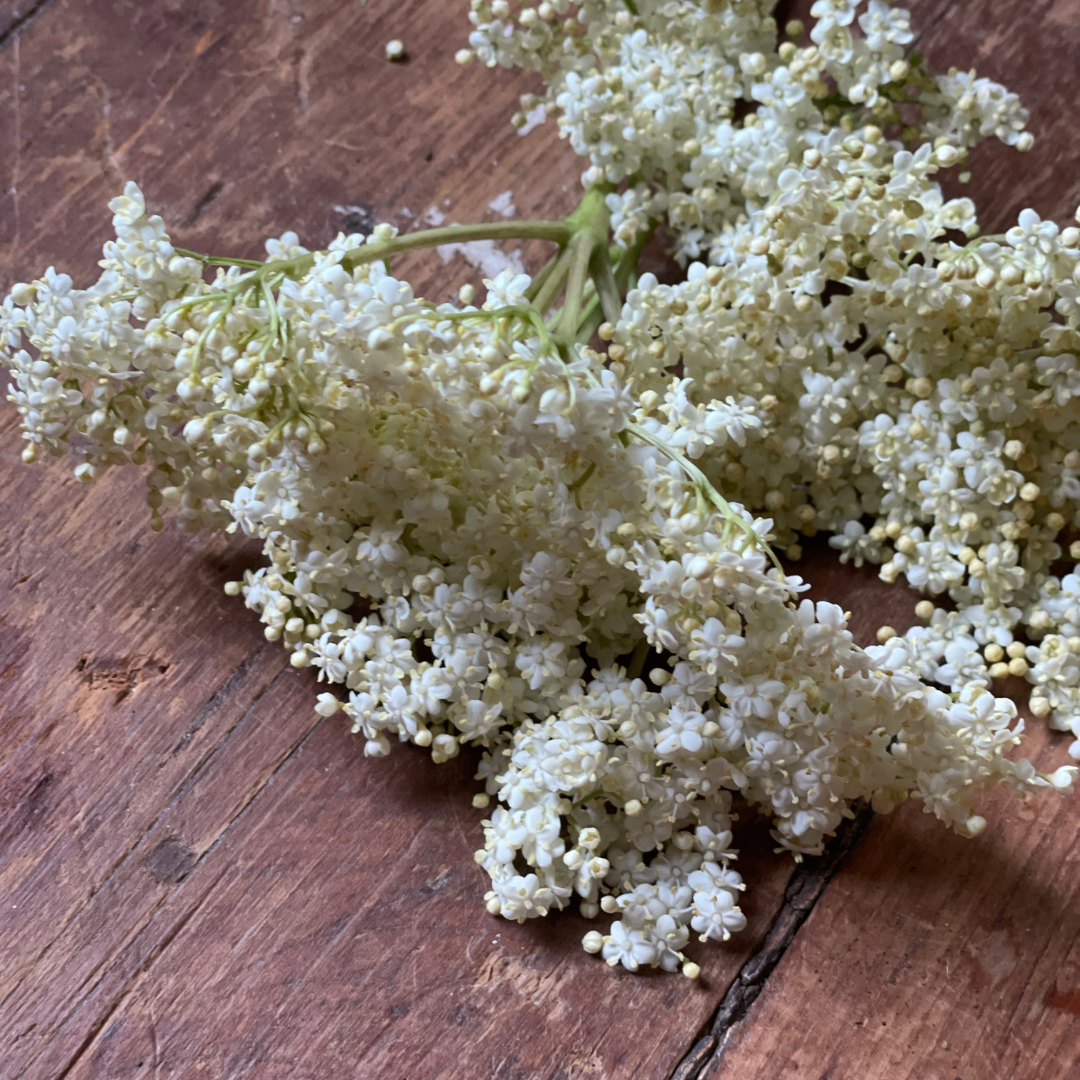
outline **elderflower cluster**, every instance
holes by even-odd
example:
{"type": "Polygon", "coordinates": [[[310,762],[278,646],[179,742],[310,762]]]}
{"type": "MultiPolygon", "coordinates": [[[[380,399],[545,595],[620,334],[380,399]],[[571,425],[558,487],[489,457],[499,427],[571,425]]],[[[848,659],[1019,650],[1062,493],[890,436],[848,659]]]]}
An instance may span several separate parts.
{"type": "Polygon", "coordinates": [[[1011,674],[1033,681],[1032,711],[1077,736],[1071,752],[1080,759],[1080,643],[1051,567],[1065,554],[1059,537],[1080,525],[1080,434],[1073,398],[1079,393],[1080,229],[1060,229],[1028,209],[1004,236],[982,238],[971,199],[945,199],[932,175],[966,160],[968,149],[990,135],[1022,150],[1033,143],[1017,95],[971,71],[931,75],[910,46],[909,13],[878,0],[817,0],[807,47],[788,41],[775,48],[771,4],[660,0],[636,4],[551,5],[548,18],[474,2],[472,45],[484,61],[544,70],[550,86],[547,103],[577,151],[593,161],[586,180],[627,181],[623,191],[608,196],[617,241],[627,245],[663,215],[682,258],[702,259],[676,287],[642,279],[617,324],[612,355],[680,414],[666,429],[731,497],[772,514],[786,550],[798,554],[797,535],[829,531],[844,561],[881,563],[883,576],[950,599],[955,609],[926,608],[926,625],[911,632],[923,677],[954,689],[1011,674]],[[729,427],[733,409],[752,419],[746,448],[729,427]],[[675,373],[694,376],[690,395],[675,373]]]}
{"type": "Polygon", "coordinates": [[[1080,650],[1073,573],[1062,579],[1051,571],[1065,553],[1060,538],[1080,525],[1080,376],[1080,228],[1060,229],[1028,209],[1002,237],[979,237],[971,201],[944,198],[932,175],[955,156],[952,146],[899,151],[874,131],[846,137],[839,130],[778,178],[778,193],[766,210],[732,231],[728,249],[716,265],[692,264],[683,283],[665,287],[646,275],[630,293],[610,347],[649,395],[658,432],[685,451],[727,496],[771,514],[780,545],[797,556],[799,536],[826,530],[844,561],[881,563],[881,576],[951,600],[949,609],[925,605],[925,624],[909,632],[923,678],[958,691],[1011,673],[1034,682],[1033,710],[1080,739],[1080,650]],[[977,237],[965,243],[948,237],[959,229],[977,237]]]}
{"type": "MultiPolygon", "coordinates": [[[[804,585],[771,566],[763,539],[774,525],[712,500],[686,456],[760,446],[770,412],[733,399],[692,408],[693,378],[680,379],[659,409],[583,345],[564,363],[521,307],[531,279],[505,272],[489,284],[485,308],[428,305],[378,261],[347,267],[365,239],[341,236],[274,296],[234,266],[203,282],[131,185],[112,205],[118,241],[106,246],[103,276],[86,291],[56,273],[16,289],[3,306],[2,339],[32,451],[62,452],[77,432],[86,450],[81,477],[127,460],[146,461],[152,514],[171,506],[184,527],[238,528],[263,541],[268,565],[234,585],[299,667],[313,667],[328,688],[317,700],[320,714],[345,713],[373,756],[386,755],[394,738],[428,748],[437,762],[479,745],[487,795],[498,798],[477,859],[491,878],[488,909],[513,919],[542,915],[578,896],[586,914],[619,914],[608,935],[586,939],[612,963],[679,967],[690,933],[721,940],[744,925],[732,844],[732,792],[773,818],[776,842],[796,853],[815,853],[859,798],[885,811],[912,794],[960,833],[976,834],[985,824],[972,807],[977,793],[1001,783],[1021,793],[1072,784],[1068,768],[1048,777],[1003,755],[1020,737],[1014,707],[974,682],[954,697],[916,678],[917,651],[901,639],[864,652],[853,645],[841,608],[796,598],[804,585]]],[[[306,254],[288,234],[267,244],[279,267],[306,254]]],[[[368,242],[385,242],[393,231],[380,225],[368,242]]],[[[644,281],[627,308],[654,291],[644,281]]]]}
{"type": "MultiPolygon", "coordinates": [[[[557,117],[560,133],[591,165],[582,179],[588,185],[604,180],[626,187],[609,196],[616,241],[628,246],[649,222],[665,217],[678,257],[684,261],[725,253],[730,232],[775,196],[780,175],[834,131],[854,132],[868,124],[899,127],[907,145],[943,139],[966,158],[966,150],[989,136],[1026,150],[1034,140],[1024,129],[1028,117],[1015,94],[972,71],[934,75],[909,47],[913,40],[909,13],[882,0],[818,0],[810,10],[815,20],[805,47],[789,39],[778,46],[773,0],[585,0],[550,0],[536,7],[499,0],[471,0],[472,48],[458,58],[542,72],[548,88],[545,96],[526,95],[517,123],[538,107],[557,117]]],[[[797,40],[805,28],[797,21],[786,29],[797,40]]]]}
{"type": "Polygon", "coordinates": [[[877,0],[817,0],[809,46],[781,43],[765,0],[547,0],[534,9],[473,0],[470,58],[541,71],[562,131],[589,161],[583,205],[561,223],[522,223],[521,237],[557,242],[560,250],[536,278],[507,271],[488,281],[483,305],[429,303],[389,270],[389,256],[430,242],[513,236],[509,222],[399,237],[389,224],[308,253],[292,232],[267,243],[268,262],[212,258],[178,250],[133,183],[111,205],[116,234],[89,289],[54,271],[13,289],[0,308],[0,360],[10,369],[29,460],[75,451],[80,480],[129,461],[146,467],[151,524],[241,532],[262,542],[267,565],[228,587],[318,682],[317,713],[344,716],[375,758],[408,741],[444,762],[473,746],[489,814],[476,860],[490,878],[489,911],[519,921],[578,903],[585,917],[615,917],[582,943],[613,966],[698,972],[686,950],[692,938],[722,941],[744,927],[734,823],[747,808],[770,819],[776,844],[797,856],[815,854],[861,801],[884,813],[911,797],[963,836],[980,833],[979,795],[1001,785],[1019,794],[1072,789],[1075,766],[1044,774],[1011,753],[1024,731],[1013,704],[990,691],[992,678],[1024,673],[1036,686],[1032,710],[1080,736],[1080,570],[1055,576],[1063,531],[1080,526],[1080,269],[1080,234],[1026,213],[1003,237],[981,237],[971,200],[945,198],[935,178],[988,134],[1023,149],[1025,115],[1013,94],[973,74],[930,75],[912,52],[908,14],[877,0]],[[799,598],[807,586],[775,561],[770,542],[796,560],[800,538],[822,530],[841,555],[951,601],[919,605],[924,625],[864,651],[853,643],[842,608],[799,598]],[[642,242],[662,218],[687,269],[678,285],[635,273],[642,242]]]}

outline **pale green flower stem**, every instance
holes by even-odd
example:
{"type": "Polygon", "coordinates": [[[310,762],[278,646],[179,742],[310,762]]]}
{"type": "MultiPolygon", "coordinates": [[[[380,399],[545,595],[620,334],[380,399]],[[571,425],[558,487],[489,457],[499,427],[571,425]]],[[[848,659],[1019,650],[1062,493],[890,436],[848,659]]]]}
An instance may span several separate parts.
{"type": "MultiPolygon", "coordinates": [[[[543,240],[559,244],[559,250],[539,273],[525,295],[531,307],[511,310],[462,312],[455,315],[433,312],[426,316],[438,321],[516,318],[536,329],[544,346],[556,350],[564,363],[570,359],[575,346],[588,342],[604,320],[614,325],[620,319],[623,292],[633,285],[639,256],[653,229],[642,230],[631,247],[625,250],[610,247],[610,215],[605,198],[612,188],[606,184],[589,187],[577,208],[561,221],[514,221],[442,226],[372,242],[344,252],[339,264],[347,270],[420,249],[480,240],[543,240]],[[563,307],[545,325],[544,316],[566,284],[563,307]]],[[[199,299],[223,301],[226,312],[239,296],[256,289],[270,308],[271,324],[267,346],[281,336],[283,327],[273,292],[283,279],[300,279],[314,267],[318,253],[308,253],[292,259],[258,263],[248,260],[212,257],[178,249],[179,253],[212,265],[241,267],[249,270],[224,290],[199,299]]],[[[701,514],[711,506],[726,519],[725,532],[735,529],[753,545],[764,550],[780,570],[776,556],[742,516],[737,514],[698,468],[665,441],[636,424],[628,424],[626,432],[656,448],[678,465],[692,484],[701,514]]],[[[594,472],[594,464],[572,485],[576,495],[594,472]]],[[[182,306],[200,303],[194,298],[182,302],[182,306]]],[[[412,316],[398,322],[414,321],[412,316]]]]}

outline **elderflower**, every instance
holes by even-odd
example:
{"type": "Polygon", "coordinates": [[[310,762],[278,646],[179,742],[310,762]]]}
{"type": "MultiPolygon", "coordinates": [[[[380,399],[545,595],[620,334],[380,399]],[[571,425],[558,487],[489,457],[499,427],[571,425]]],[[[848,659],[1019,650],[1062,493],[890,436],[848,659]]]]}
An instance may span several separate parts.
{"type": "Polygon", "coordinates": [[[1013,94],[974,73],[934,76],[912,52],[909,15],[880,0],[817,0],[810,46],[777,45],[768,2],[550,0],[536,8],[472,0],[470,45],[456,59],[539,71],[547,92],[522,101],[524,113],[543,106],[587,163],[583,203],[564,221],[451,226],[402,237],[387,223],[309,253],[292,232],[267,242],[267,262],[209,258],[178,250],[134,183],[110,204],[117,239],[105,245],[102,277],[86,290],[56,271],[14,287],[0,309],[0,352],[24,426],[26,461],[78,447],[80,480],[130,460],[146,466],[151,525],[240,532],[261,542],[266,565],[227,585],[318,684],[317,714],[343,716],[374,758],[408,741],[445,763],[470,745],[479,753],[477,806],[490,808],[476,860],[490,880],[486,909],[519,922],[577,903],[585,917],[615,917],[582,944],[615,968],[701,972],[684,950],[745,928],[734,830],[740,802],[769,817],[775,842],[798,857],[818,853],[860,800],[885,813],[910,797],[965,837],[983,831],[978,796],[1001,785],[1019,794],[1072,790],[1074,766],[1044,774],[1009,756],[1024,730],[1013,704],[990,690],[995,677],[1021,674],[1035,685],[1032,710],[1080,741],[1080,571],[1054,576],[1062,531],[1080,525],[1079,235],[1026,212],[1003,237],[980,237],[972,201],[945,198],[935,177],[988,135],[1023,149],[1026,115],[1013,94]],[[919,603],[920,626],[860,650],[839,606],[805,599],[806,583],[777,564],[770,543],[795,556],[799,536],[826,530],[841,556],[953,604],[919,603]],[[506,270],[450,303],[429,302],[389,270],[389,257],[415,246],[511,238],[555,241],[559,251],[535,277],[506,270]],[[686,273],[672,285],[636,271],[643,242],[663,219],[686,273]]]}

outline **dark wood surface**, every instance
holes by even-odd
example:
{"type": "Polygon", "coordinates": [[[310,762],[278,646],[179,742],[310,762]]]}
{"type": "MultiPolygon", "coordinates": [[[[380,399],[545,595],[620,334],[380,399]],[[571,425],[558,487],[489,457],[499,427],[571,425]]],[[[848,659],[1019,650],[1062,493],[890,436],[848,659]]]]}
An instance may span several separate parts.
{"type": "MultiPolygon", "coordinates": [[[[725,947],[702,949],[702,980],[613,972],[576,948],[586,923],[572,915],[518,927],[484,913],[484,879],[470,859],[481,839],[468,759],[437,767],[409,749],[372,763],[339,722],[314,716],[312,675],[294,672],[222,585],[259,557],[247,544],[149,531],[139,475],[127,469],[85,489],[61,462],[22,467],[14,411],[4,404],[0,426],[0,1078],[419,1078],[754,1078],[1066,1078],[1080,1053],[1077,804],[991,801],[988,831],[976,842],[956,840],[911,806],[865,827],[845,861],[811,860],[797,872],[752,824],[740,835],[750,928],[725,947]]],[[[508,190],[520,216],[561,214],[576,202],[581,164],[547,126],[520,140],[506,122],[529,78],[452,64],[465,35],[464,3],[427,0],[0,0],[0,288],[54,264],[88,281],[109,231],[105,203],[127,177],[138,180],[181,244],[258,255],[262,238],[294,227],[311,247],[327,243],[349,214],[373,214],[406,227],[432,206],[452,220],[478,220],[508,190]],[[404,39],[410,62],[390,66],[381,50],[391,36],[404,39]]],[[[994,153],[971,188],[995,228],[1029,203],[1064,222],[1080,197],[1080,152],[1070,108],[1080,76],[1080,3],[922,0],[911,5],[934,63],[977,67],[1023,92],[1041,142],[1025,159],[994,153]]],[[[914,598],[813,551],[804,568],[816,591],[849,607],[863,642],[884,622],[909,625],[914,598]]],[[[479,275],[462,261],[415,255],[405,268],[424,293],[441,298],[479,275]]],[[[1034,722],[1027,752],[1045,764],[1064,760],[1066,740],[1034,722]]]]}

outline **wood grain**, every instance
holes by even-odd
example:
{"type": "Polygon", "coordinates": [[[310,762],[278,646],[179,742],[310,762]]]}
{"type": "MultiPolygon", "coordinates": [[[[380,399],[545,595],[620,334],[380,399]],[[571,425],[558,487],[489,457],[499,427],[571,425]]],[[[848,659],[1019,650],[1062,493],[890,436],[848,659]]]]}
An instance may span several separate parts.
{"type": "MultiPolygon", "coordinates": [[[[485,915],[482,877],[469,858],[481,839],[467,760],[436,768],[420,752],[398,749],[388,762],[367,762],[340,723],[313,715],[311,674],[293,672],[221,585],[258,557],[247,545],[149,531],[137,472],[119,471],[86,490],[60,461],[26,469],[10,408],[0,418],[0,1077],[44,1080],[158,1075],[225,1077],[665,1078],[696,1044],[683,1080],[707,1065],[743,1077],[774,1066],[783,1035],[822,999],[805,965],[827,961],[841,1003],[887,983],[865,1071],[828,1074],[890,1078],[900,1042],[935,1020],[897,1027],[924,965],[954,956],[978,983],[978,954],[997,972],[976,1013],[955,1013],[974,1046],[984,1025],[1003,1027],[1006,1003],[1022,999],[1049,1074],[1021,1065],[1013,1076],[1053,1075],[1060,1011],[1076,999],[1065,957],[1075,937],[1067,916],[1024,938],[1024,917],[1063,910],[1080,875],[1041,809],[1015,808],[994,860],[907,812],[875,826],[800,930],[722,1059],[708,1034],[731,983],[780,937],[792,863],[772,855],[765,831],[748,822],[740,835],[750,928],[727,948],[703,950],[702,981],[614,973],[576,948],[586,924],[572,916],[519,927],[485,915]],[[891,957],[891,918],[926,945],[907,968],[891,957]],[[926,843],[961,868],[955,877],[926,864],[926,843]],[[1047,838],[1024,863],[1030,830],[1047,838]]],[[[509,189],[520,217],[561,214],[576,202],[581,164],[547,126],[520,140],[505,122],[529,79],[452,64],[466,31],[460,5],[426,0],[54,0],[5,38],[28,0],[0,0],[0,288],[55,264],[88,281],[109,228],[105,203],[128,177],[137,179],[182,244],[236,254],[259,254],[260,238],[294,228],[311,247],[374,215],[408,228],[432,208],[453,221],[491,216],[490,201],[509,189]],[[403,37],[411,60],[390,66],[381,51],[390,37],[403,37]]],[[[1029,27],[1013,34],[1005,14],[972,21],[971,5],[925,0],[914,7],[952,63],[999,43],[979,64],[1040,100],[1029,27]]],[[[820,548],[805,563],[816,594],[850,606],[857,637],[868,642],[880,623],[909,624],[914,597],[837,564],[820,548]]],[[[1027,159],[978,189],[1004,221],[1032,197],[1076,199],[1074,164],[1047,138],[1027,159]]],[[[400,268],[438,300],[480,274],[463,262],[414,255],[400,268]]],[[[1027,4],[1048,25],[1068,25],[1076,4],[1027,4]]],[[[1055,65],[1076,54],[1076,36],[1060,30],[1045,46],[1055,65]]],[[[828,1066],[824,1045],[807,1037],[806,1075],[828,1066]]],[[[1065,136],[1051,104],[1035,114],[1065,136]]],[[[835,1046],[852,1038],[836,1010],[835,1046]]]]}
{"type": "MultiPolygon", "coordinates": [[[[948,835],[914,803],[875,823],[834,880],[744,1022],[731,1032],[729,1043],[705,1075],[709,1080],[872,1077],[893,1080],[969,1080],[1072,1076],[1080,1051],[1080,849],[1072,800],[1016,801],[1001,794],[987,800],[988,831],[975,842],[948,835]]],[[[1061,740],[1034,726],[1027,749],[1041,768],[1055,767],[1063,758],[1061,740]]]]}
{"type": "MultiPolygon", "coordinates": [[[[1015,800],[1000,794],[987,801],[988,829],[977,841],[964,841],[944,832],[914,803],[875,823],[832,882],[744,1021],[719,1035],[717,1051],[698,1075],[709,1080],[808,1078],[815,1080],[968,1080],[1073,1076],[1080,1060],[1080,860],[1075,799],[1015,800]]],[[[1022,158],[992,146],[979,149],[974,180],[966,192],[976,199],[987,232],[1006,228],[1025,205],[1067,224],[1080,198],[1080,155],[1059,91],[1076,84],[1080,49],[1080,6],[1076,2],[948,4],[919,0],[911,5],[927,56],[936,65],[972,66],[1018,91],[1031,112],[1037,147],[1022,158]]],[[[1028,715],[1028,736],[1022,752],[1044,770],[1065,762],[1067,740],[1028,715]]],[[[1012,684],[1017,700],[1026,700],[1026,686],[1012,684]]]]}
{"type": "MultiPolygon", "coordinates": [[[[0,1032],[9,1033],[0,1074],[14,1077],[119,1076],[147,1067],[180,1073],[287,1075],[440,1075],[662,1075],[679,1055],[770,924],[793,866],[772,856],[761,828],[743,837],[752,927],[732,949],[711,951],[702,981],[621,978],[579,951],[581,919],[517,928],[483,912],[483,878],[470,859],[480,837],[468,762],[437,769],[419,753],[400,752],[388,763],[365,762],[338,723],[316,723],[310,677],[282,670],[283,655],[220,587],[252,551],[148,529],[136,472],[116,472],[89,492],[58,461],[32,471],[19,465],[15,416],[6,411],[0,431],[4,477],[2,662],[4,821],[0,891],[0,1032]],[[665,1010],[677,1009],[686,1027],[671,1032],[665,1010]]],[[[53,262],[87,278],[109,226],[103,203],[132,175],[188,244],[239,253],[258,252],[258,237],[295,227],[312,246],[325,243],[350,215],[380,215],[407,225],[430,208],[469,221],[508,188],[521,215],[557,214],[573,206],[580,164],[545,131],[522,141],[505,122],[525,81],[456,68],[460,13],[427,4],[58,3],[0,54],[0,62],[19,68],[0,101],[11,149],[2,253],[4,284],[53,262]],[[407,35],[411,63],[392,67],[380,57],[385,39],[407,35]]],[[[414,261],[422,277],[448,293],[475,270],[414,261]]]]}

